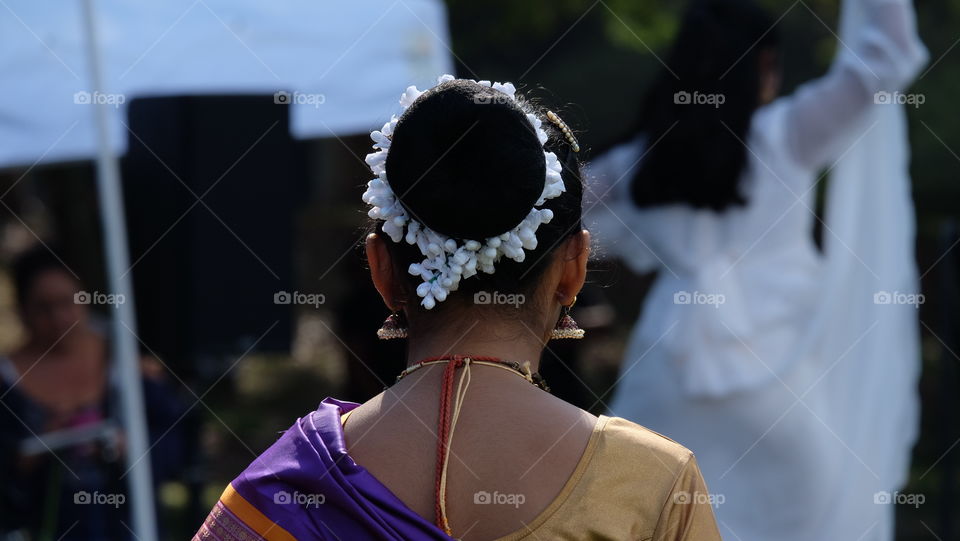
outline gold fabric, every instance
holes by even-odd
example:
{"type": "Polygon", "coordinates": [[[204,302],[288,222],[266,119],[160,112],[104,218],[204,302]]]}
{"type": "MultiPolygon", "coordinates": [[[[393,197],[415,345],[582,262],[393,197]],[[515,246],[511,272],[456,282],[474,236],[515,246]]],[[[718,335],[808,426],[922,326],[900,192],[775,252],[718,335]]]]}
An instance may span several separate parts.
{"type": "MultiPolygon", "coordinates": [[[[585,450],[576,468],[555,500],[523,530],[500,538],[496,541],[542,540],[613,541],[721,541],[711,505],[717,499],[710,496],[692,452],[670,439],[646,428],[621,418],[600,416],[585,450]]],[[[351,410],[340,418],[344,425],[351,410]]]]}
{"type": "Polygon", "coordinates": [[[711,505],[712,501],[693,454],[672,440],[624,419],[602,416],[575,471],[553,503],[530,524],[526,530],[503,537],[497,541],[549,539],[554,540],[721,541],[711,505]]]}

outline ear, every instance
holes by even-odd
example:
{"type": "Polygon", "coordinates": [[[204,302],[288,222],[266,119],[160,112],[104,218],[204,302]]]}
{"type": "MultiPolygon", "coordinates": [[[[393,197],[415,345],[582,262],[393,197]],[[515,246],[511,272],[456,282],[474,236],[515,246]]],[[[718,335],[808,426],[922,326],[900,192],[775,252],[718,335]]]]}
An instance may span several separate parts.
{"type": "Polygon", "coordinates": [[[391,256],[384,240],[376,234],[372,233],[366,237],[365,247],[372,280],[388,309],[393,312],[398,311],[402,305],[397,301],[400,297],[400,288],[395,278],[391,256]]]}
{"type": "Polygon", "coordinates": [[[586,230],[581,230],[566,241],[561,249],[562,265],[560,279],[557,286],[556,295],[557,301],[563,306],[569,306],[582,288],[585,281],[587,266],[590,250],[590,233],[586,230]]]}

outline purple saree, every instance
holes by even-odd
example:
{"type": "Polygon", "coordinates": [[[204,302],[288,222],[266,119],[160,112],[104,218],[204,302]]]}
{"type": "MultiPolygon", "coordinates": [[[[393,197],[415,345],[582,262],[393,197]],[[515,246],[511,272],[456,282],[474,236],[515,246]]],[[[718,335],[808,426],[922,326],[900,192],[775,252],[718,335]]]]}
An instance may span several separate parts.
{"type": "Polygon", "coordinates": [[[433,524],[412,511],[366,470],[354,462],[347,454],[340,418],[341,414],[356,408],[358,404],[326,398],[316,411],[300,419],[230,484],[195,536],[194,541],[321,540],[451,540],[448,536],[433,524]]]}

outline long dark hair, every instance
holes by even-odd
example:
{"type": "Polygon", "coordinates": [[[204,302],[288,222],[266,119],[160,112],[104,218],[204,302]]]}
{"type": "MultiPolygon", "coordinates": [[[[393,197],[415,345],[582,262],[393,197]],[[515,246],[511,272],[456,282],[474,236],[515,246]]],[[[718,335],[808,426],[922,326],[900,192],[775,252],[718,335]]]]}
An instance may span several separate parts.
{"type": "Polygon", "coordinates": [[[638,121],[631,134],[645,134],[647,151],[632,181],[632,199],[640,207],[677,203],[720,211],[746,202],[740,191],[739,181],[747,160],[746,142],[752,116],[759,104],[759,58],[762,51],[777,50],[779,40],[773,21],[764,11],[750,0],[694,0],[686,14],[666,64],[645,98],[638,121]]]}

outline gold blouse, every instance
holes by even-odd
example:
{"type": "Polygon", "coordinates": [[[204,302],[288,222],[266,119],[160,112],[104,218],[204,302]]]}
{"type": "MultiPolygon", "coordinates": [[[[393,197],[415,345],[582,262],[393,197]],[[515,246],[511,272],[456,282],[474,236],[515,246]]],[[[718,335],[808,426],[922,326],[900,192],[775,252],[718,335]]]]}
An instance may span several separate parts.
{"type": "MultiPolygon", "coordinates": [[[[585,450],[573,473],[553,502],[524,529],[501,538],[496,541],[540,540],[643,541],[722,541],[711,506],[716,499],[709,494],[692,452],[670,439],[646,428],[621,418],[600,416],[585,450]]],[[[352,411],[340,417],[344,424],[352,411]]]]}
{"type": "Polygon", "coordinates": [[[503,537],[497,541],[549,539],[554,540],[721,541],[711,505],[715,499],[709,494],[692,452],[666,437],[622,418],[601,416],[579,463],[557,498],[523,531],[503,537]]]}

